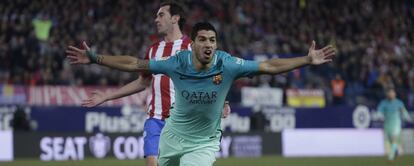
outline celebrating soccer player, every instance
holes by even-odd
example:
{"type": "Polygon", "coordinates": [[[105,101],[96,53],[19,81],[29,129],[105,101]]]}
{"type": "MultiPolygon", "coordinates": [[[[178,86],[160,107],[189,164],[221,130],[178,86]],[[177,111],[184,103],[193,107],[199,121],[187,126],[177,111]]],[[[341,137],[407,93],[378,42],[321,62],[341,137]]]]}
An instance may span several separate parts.
{"type": "MultiPolygon", "coordinates": [[[[168,76],[161,74],[155,74],[151,75],[147,74],[141,74],[139,78],[131,82],[112,93],[104,93],[96,90],[91,97],[83,101],[81,105],[88,107],[94,107],[103,103],[104,102],[140,92],[150,85],[151,87],[152,96],[149,98],[148,117],[144,125],[144,154],[147,166],[157,166],[157,160],[159,140],[161,131],[165,124],[165,120],[169,115],[171,105],[175,102],[174,85],[168,76]]],[[[175,2],[171,1],[162,3],[156,15],[155,20],[158,33],[163,36],[163,39],[151,45],[145,56],[145,59],[153,59],[158,60],[175,55],[176,51],[191,49],[190,45],[191,41],[187,36],[183,35],[182,30],[186,20],[184,10],[182,6],[175,2]]],[[[126,56],[114,56],[119,60],[131,63],[135,62],[134,58],[129,58],[126,56]]],[[[224,119],[230,112],[230,107],[228,103],[225,103],[222,115],[224,119]]],[[[83,42],[83,48],[90,49],[85,42],[83,42]]]]}
{"type": "Polygon", "coordinates": [[[174,84],[176,100],[170,111],[170,115],[161,133],[160,139],[158,164],[162,166],[167,165],[202,165],[211,166],[215,160],[215,154],[219,149],[221,133],[220,128],[221,114],[225,98],[234,80],[243,77],[247,77],[259,74],[277,74],[286,72],[301,67],[308,65],[319,65],[327,62],[331,62],[336,50],[330,45],[320,49],[315,49],[315,42],[312,42],[307,56],[284,59],[272,59],[262,62],[250,61],[234,57],[223,51],[217,50],[217,33],[214,27],[209,23],[204,22],[194,25],[191,34],[191,47],[192,51],[180,51],[174,56],[167,58],[144,60],[131,57],[126,57],[122,59],[113,56],[99,55],[88,49],[81,49],[71,46],[67,49],[68,57],[74,64],[91,62],[126,71],[148,71],[155,74],[164,74],[170,77],[174,84]],[[132,64],[130,59],[134,59],[132,64]],[[127,63],[125,59],[129,59],[127,63]]]}

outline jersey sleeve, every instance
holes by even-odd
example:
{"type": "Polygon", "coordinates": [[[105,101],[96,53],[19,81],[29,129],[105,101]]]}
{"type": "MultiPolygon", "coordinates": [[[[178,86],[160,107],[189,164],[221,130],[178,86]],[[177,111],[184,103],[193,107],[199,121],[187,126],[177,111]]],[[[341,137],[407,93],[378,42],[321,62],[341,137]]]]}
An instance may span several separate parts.
{"type": "Polygon", "coordinates": [[[171,72],[174,71],[175,71],[176,67],[179,66],[178,56],[171,56],[167,59],[159,60],[151,59],[149,62],[149,67],[150,71],[154,74],[165,74],[169,76],[170,76],[171,72]]]}
{"type": "Polygon", "coordinates": [[[236,78],[245,77],[251,77],[258,73],[259,69],[259,62],[255,61],[247,60],[240,58],[231,56],[227,56],[225,61],[230,68],[231,72],[234,73],[236,78]]]}
{"type": "Polygon", "coordinates": [[[399,106],[400,104],[399,108],[405,110],[407,110],[404,104],[400,99],[399,101],[399,106]]]}
{"type": "Polygon", "coordinates": [[[384,103],[385,102],[381,101],[377,108],[377,111],[383,114],[385,113],[384,104],[384,103]]]}
{"type": "Polygon", "coordinates": [[[400,99],[399,101],[399,106],[400,104],[399,108],[400,110],[398,111],[401,111],[403,119],[407,121],[413,122],[414,119],[412,118],[410,114],[407,110],[404,104],[400,99]]]}

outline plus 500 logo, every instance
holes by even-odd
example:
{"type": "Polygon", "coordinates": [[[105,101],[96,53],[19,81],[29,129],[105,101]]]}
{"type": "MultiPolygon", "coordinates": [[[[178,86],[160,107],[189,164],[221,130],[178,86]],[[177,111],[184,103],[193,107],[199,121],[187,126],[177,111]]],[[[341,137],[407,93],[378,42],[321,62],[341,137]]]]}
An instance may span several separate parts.
{"type": "Polygon", "coordinates": [[[130,132],[142,132],[146,116],[144,113],[138,114],[134,114],[118,116],[110,116],[103,112],[89,112],[86,114],[85,121],[85,131],[90,133],[96,131],[109,133],[130,132]]]}

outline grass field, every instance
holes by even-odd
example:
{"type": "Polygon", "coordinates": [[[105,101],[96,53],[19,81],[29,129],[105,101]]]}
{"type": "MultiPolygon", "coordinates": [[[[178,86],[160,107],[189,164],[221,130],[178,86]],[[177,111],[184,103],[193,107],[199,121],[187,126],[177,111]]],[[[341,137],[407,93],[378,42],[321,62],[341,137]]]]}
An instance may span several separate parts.
{"type": "MultiPolygon", "coordinates": [[[[267,157],[253,158],[234,158],[218,159],[214,166],[388,166],[392,165],[399,166],[414,166],[414,156],[404,156],[397,158],[397,160],[391,163],[386,161],[384,157],[350,157],[328,158],[284,158],[280,156],[265,156],[267,157]]],[[[43,162],[36,160],[19,160],[12,162],[0,162],[0,166],[144,166],[144,159],[136,160],[126,160],[106,159],[102,160],[94,159],[87,159],[83,161],[71,161],[49,162],[43,162]]]]}

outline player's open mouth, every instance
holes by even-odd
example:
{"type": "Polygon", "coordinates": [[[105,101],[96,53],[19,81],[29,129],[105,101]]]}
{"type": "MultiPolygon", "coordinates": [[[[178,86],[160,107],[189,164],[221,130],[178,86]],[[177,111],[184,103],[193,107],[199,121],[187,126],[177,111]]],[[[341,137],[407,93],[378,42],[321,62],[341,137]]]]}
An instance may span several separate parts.
{"type": "Polygon", "coordinates": [[[204,53],[205,54],[209,56],[213,53],[212,52],[211,50],[205,50],[204,53]]]}

